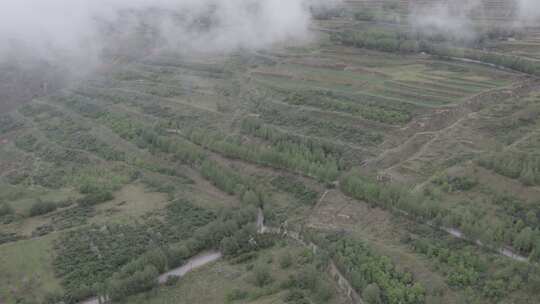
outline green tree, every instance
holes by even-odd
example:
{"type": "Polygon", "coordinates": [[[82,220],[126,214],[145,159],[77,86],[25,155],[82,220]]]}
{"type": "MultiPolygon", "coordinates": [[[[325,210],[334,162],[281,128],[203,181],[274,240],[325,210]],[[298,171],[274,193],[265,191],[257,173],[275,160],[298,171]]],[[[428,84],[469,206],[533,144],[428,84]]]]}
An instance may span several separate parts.
{"type": "Polygon", "coordinates": [[[531,250],[533,244],[534,238],[534,234],[533,230],[529,227],[526,227],[517,235],[514,241],[514,244],[518,250],[525,252],[527,252],[531,250]]]}
{"type": "Polygon", "coordinates": [[[57,207],[56,203],[52,202],[46,202],[39,199],[30,207],[29,214],[31,216],[35,216],[42,215],[54,211],[58,208],[57,207]]]}
{"type": "Polygon", "coordinates": [[[419,45],[417,41],[411,40],[408,40],[404,41],[400,44],[399,49],[401,53],[415,53],[419,52],[419,45]]]}
{"type": "MultiPolygon", "coordinates": [[[[531,210],[526,214],[526,220],[530,225],[534,225],[537,221],[537,215],[535,211],[531,210]]],[[[1,215],[1,211],[0,213],[1,215]]]]}
{"type": "Polygon", "coordinates": [[[227,256],[235,255],[240,249],[241,248],[236,239],[237,238],[231,237],[225,237],[221,242],[221,248],[223,252],[224,255],[229,255],[227,256]]]}
{"type": "Polygon", "coordinates": [[[485,296],[492,298],[497,298],[501,297],[504,293],[505,291],[505,287],[508,285],[503,280],[499,279],[497,280],[491,280],[487,281],[483,289],[483,292],[485,296]]]}
{"type": "Polygon", "coordinates": [[[421,284],[417,283],[415,283],[412,288],[408,289],[408,302],[411,303],[423,303],[424,301],[425,295],[426,293],[424,288],[421,284]]]}
{"type": "Polygon", "coordinates": [[[291,254],[288,252],[286,252],[286,253],[281,256],[280,255],[279,264],[282,269],[286,269],[290,267],[292,264],[293,259],[292,258],[291,254]]]}
{"type": "Polygon", "coordinates": [[[246,190],[242,197],[242,201],[243,203],[248,205],[259,206],[260,202],[259,197],[253,190],[246,190]]]}
{"type": "Polygon", "coordinates": [[[381,292],[379,287],[376,283],[372,283],[367,286],[362,293],[362,298],[369,304],[382,304],[381,296],[381,292]]]}
{"type": "Polygon", "coordinates": [[[534,185],[536,180],[536,176],[534,171],[532,167],[531,167],[527,164],[525,164],[525,165],[519,176],[519,180],[525,185],[527,186],[531,186],[534,185]]]}
{"type": "Polygon", "coordinates": [[[361,21],[371,21],[375,18],[375,14],[373,10],[367,9],[363,9],[360,11],[355,13],[354,16],[355,19],[361,21]]]}
{"type": "Polygon", "coordinates": [[[263,287],[269,284],[273,281],[273,279],[270,273],[269,269],[263,266],[259,266],[254,269],[253,278],[253,283],[258,287],[263,287]]]}
{"type": "Polygon", "coordinates": [[[540,262],[540,239],[536,239],[534,247],[529,257],[532,261],[540,262]]]}
{"type": "Polygon", "coordinates": [[[12,208],[9,204],[4,202],[0,202],[0,217],[7,215],[13,214],[13,212],[14,212],[12,208]]]}

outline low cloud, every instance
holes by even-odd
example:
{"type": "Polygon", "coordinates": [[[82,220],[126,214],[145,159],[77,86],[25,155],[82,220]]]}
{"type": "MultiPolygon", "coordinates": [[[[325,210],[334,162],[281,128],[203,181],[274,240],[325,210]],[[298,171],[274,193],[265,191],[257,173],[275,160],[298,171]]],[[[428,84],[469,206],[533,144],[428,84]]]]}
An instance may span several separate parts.
{"type": "Polygon", "coordinates": [[[183,52],[227,52],[239,49],[258,49],[268,47],[276,43],[287,41],[301,41],[307,39],[310,19],[309,4],[304,0],[3,0],[0,6],[0,62],[22,57],[75,66],[80,70],[85,64],[89,67],[100,61],[104,53],[120,51],[138,53],[144,48],[168,48],[183,52]]]}
{"type": "Polygon", "coordinates": [[[472,19],[473,14],[477,16],[483,14],[482,3],[478,0],[469,1],[467,0],[458,0],[451,2],[439,3],[432,5],[420,5],[413,7],[412,12],[409,17],[409,21],[413,29],[418,32],[429,35],[442,35],[453,38],[467,41],[475,38],[476,32],[472,19]]]}
{"type": "Polygon", "coordinates": [[[540,22],[540,1],[536,0],[518,0],[518,20],[521,24],[525,25],[532,24],[540,22]]]}

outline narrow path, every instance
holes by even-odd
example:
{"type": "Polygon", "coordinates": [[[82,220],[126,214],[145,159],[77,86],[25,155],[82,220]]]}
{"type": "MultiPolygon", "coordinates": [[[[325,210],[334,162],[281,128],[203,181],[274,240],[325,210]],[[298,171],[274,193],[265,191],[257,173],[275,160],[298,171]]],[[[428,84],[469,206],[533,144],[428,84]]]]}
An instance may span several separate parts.
{"type": "MultiPolygon", "coordinates": [[[[364,166],[374,165],[383,160],[390,153],[396,153],[402,150],[419,135],[429,134],[434,136],[420,146],[418,150],[403,160],[398,162],[387,168],[382,168],[385,173],[411,160],[413,160],[424,154],[430,147],[433,144],[442,138],[442,137],[458,127],[465,121],[470,119],[474,119],[478,112],[483,109],[474,109],[471,107],[476,100],[483,100],[482,97],[489,97],[490,94],[497,92],[503,92],[509,90],[514,91],[519,89],[528,82],[524,80],[520,80],[503,87],[499,87],[483,91],[468,97],[460,106],[464,112],[462,116],[457,119],[450,124],[440,129],[431,131],[416,132],[411,137],[400,144],[385,151],[377,157],[365,161],[364,166]]],[[[413,122],[404,129],[410,128],[415,123],[413,122]]]]}
{"type": "MultiPolygon", "coordinates": [[[[526,257],[514,252],[511,248],[503,247],[497,249],[495,248],[491,248],[490,246],[486,245],[479,240],[474,241],[465,236],[461,230],[455,228],[437,227],[444,231],[457,238],[473,242],[480,247],[484,247],[489,249],[493,249],[500,254],[507,257],[520,262],[529,262],[529,259],[526,257]]],[[[432,227],[434,225],[428,224],[432,227]]]]}
{"type": "Polygon", "coordinates": [[[259,234],[263,234],[266,232],[266,228],[264,224],[264,213],[262,208],[260,207],[259,206],[258,210],[256,228],[257,226],[257,231],[259,234]]]}
{"type": "Polygon", "coordinates": [[[212,251],[208,252],[202,253],[188,260],[187,263],[182,266],[175,269],[169,271],[159,276],[158,280],[160,284],[164,284],[169,277],[182,277],[195,269],[205,265],[212,262],[216,261],[222,258],[222,253],[218,251],[212,251]]]}
{"type": "MultiPolygon", "coordinates": [[[[423,222],[427,225],[434,228],[445,232],[456,238],[473,243],[476,245],[496,252],[503,256],[507,257],[516,261],[528,263],[530,262],[528,258],[519,254],[515,252],[510,248],[506,247],[495,248],[485,244],[479,240],[475,240],[468,237],[460,230],[456,228],[451,228],[440,226],[428,221],[429,222],[423,222]]],[[[402,210],[396,209],[395,211],[408,217],[411,215],[407,212],[402,210]]]]}
{"type": "MultiPolygon", "coordinates": [[[[536,75],[523,72],[518,70],[503,66],[494,64],[492,63],[479,60],[475,60],[466,58],[458,57],[449,57],[449,59],[460,62],[471,63],[482,65],[494,68],[500,70],[508,72],[510,72],[523,75],[528,77],[535,78],[539,78],[536,75]]],[[[537,59],[529,58],[527,58],[527,60],[535,61],[539,61],[537,59]]],[[[522,57],[524,56],[519,56],[522,57]]]]}
{"type": "Polygon", "coordinates": [[[511,144],[507,146],[502,150],[507,151],[512,149],[515,148],[522,143],[526,142],[526,141],[531,139],[531,138],[540,134],[540,131],[537,129],[531,131],[524,136],[517,140],[511,144]]]}

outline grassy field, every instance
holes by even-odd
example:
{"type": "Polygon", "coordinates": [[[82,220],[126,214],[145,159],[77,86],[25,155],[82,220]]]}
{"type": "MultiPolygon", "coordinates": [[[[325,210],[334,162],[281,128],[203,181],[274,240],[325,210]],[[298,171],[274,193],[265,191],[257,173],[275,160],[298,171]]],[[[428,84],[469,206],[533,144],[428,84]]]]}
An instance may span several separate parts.
{"type": "Polygon", "coordinates": [[[15,303],[21,301],[42,301],[44,293],[62,291],[59,280],[55,277],[52,263],[54,234],[39,239],[20,241],[16,243],[4,244],[0,246],[1,259],[0,268],[2,275],[0,279],[0,297],[7,303],[15,303]]]}

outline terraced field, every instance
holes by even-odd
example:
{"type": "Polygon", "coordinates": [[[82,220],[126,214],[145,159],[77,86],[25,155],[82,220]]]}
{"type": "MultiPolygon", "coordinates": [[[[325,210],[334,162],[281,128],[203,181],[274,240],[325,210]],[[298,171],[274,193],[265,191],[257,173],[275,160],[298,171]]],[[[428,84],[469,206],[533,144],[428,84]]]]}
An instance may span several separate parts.
{"type": "MultiPolygon", "coordinates": [[[[344,1],[348,13],[313,22],[314,42],[301,46],[279,46],[263,51],[239,51],[230,55],[188,56],[158,50],[46,96],[34,98],[12,111],[0,114],[0,303],[78,303],[99,296],[123,303],[357,303],[356,294],[368,303],[533,303],[540,295],[540,155],[540,81],[530,73],[421,52],[390,52],[340,43],[331,37],[336,33],[395,26],[380,20],[354,20],[354,12],[367,7],[395,12],[395,16],[407,16],[408,0],[395,7],[371,1],[344,1]],[[220,250],[226,258],[158,287],[157,275],[177,267],[203,250],[220,250]],[[256,233],[262,220],[271,233],[256,233]]],[[[499,41],[493,48],[498,52],[535,60],[534,30],[525,34],[526,48],[517,41],[499,41]]],[[[491,2],[492,18],[506,18],[496,2],[491,2]]]]}

